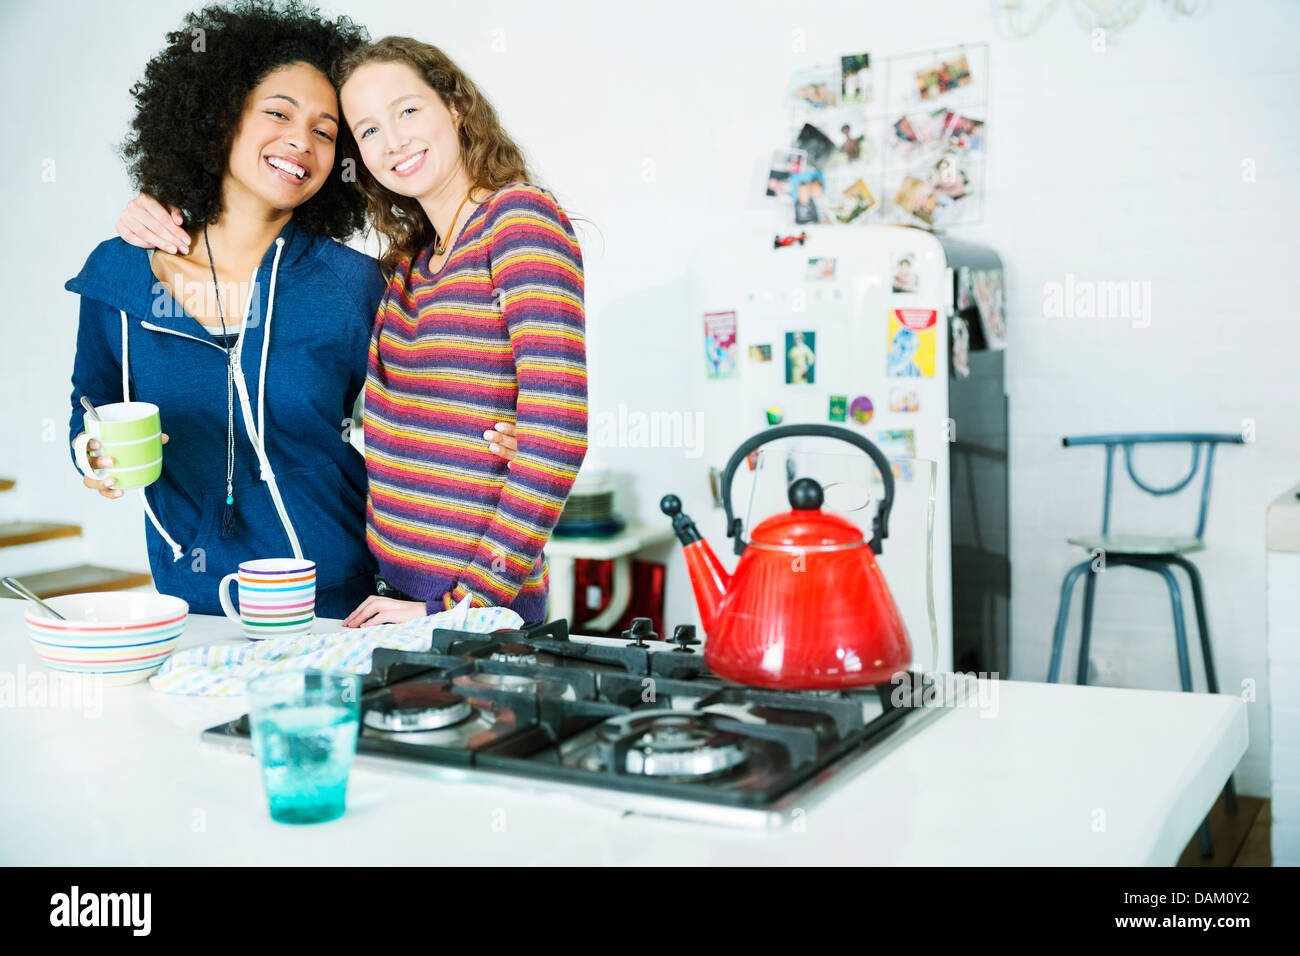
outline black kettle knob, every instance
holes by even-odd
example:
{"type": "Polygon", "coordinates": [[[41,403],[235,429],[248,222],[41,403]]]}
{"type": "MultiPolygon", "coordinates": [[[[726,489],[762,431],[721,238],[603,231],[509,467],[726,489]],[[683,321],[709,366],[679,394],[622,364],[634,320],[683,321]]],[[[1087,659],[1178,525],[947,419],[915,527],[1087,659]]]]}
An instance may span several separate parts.
{"type": "Polygon", "coordinates": [[[792,483],[788,490],[788,499],[793,510],[810,511],[820,510],[824,500],[824,493],[819,483],[811,478],[801,478],[792,483]]]}
{"type": "Polygon", "coordinates": [[[693,654],[690,645],[701,643],[696,636],[696,629],[694,625],[688,624],[684,624],[675,626],[671,641],[679,645],[673,652],[693,654]]]}
{"type": "Polygon", "coordinates": [[[688,545],[701,540],[701,536],[693,520],[687,515],[682,512],[682,503],[680,498],[673,494],[667,494],[661,498],[660,505],[661,511],[672,518],[672,526],[681,544],[688,545]]]}

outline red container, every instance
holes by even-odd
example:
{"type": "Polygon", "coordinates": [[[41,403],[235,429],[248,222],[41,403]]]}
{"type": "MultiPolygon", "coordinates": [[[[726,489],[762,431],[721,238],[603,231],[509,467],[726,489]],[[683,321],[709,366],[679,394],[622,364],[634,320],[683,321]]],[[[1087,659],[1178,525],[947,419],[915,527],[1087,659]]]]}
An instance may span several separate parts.
{"type": "Polygon", "coordinates": [[[882,683],[910,665],[912,652],[903,622],[875,558],[885,537],[894,494],[892,468],[877,447],[856,432],[825,425],[793,425],[769,429],[750,439],[734,453],[723,475],[722,492],[730,536],[736,537],[737,567],[730,576],[673,494],[661,500],[661,509],[670,516],[682,543],[707,639],[703,648],[707,665],[722,677],[749,685],[786,689],[833,689],[882,683]],[[823,490],[813,478],[800,478],[789,486],[790,511],[767,518],[754,529],[751,542],[743,541],[741,521],[732,514],[730,490],[736,466],[756,447],[777,439],[803,435],[839,438],[866,451],[875,461],[885,483],[885,495],[874,520],[874,537],[868,542],[859,528],[841,516],[822,512],[823,490]]]}

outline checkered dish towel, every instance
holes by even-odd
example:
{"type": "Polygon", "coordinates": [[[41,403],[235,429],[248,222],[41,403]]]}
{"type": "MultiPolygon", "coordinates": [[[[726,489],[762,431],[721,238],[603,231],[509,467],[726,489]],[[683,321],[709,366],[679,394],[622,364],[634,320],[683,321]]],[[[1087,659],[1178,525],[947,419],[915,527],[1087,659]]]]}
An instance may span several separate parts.
{"type": "Polygon", "coordinates": [[[372,653],[378,646],[413,651],[428,651],[433,629],[442,628],[484,633],[504,628],[519,628],[523,622],[519,615],[506,607],[471,608],[468,596],[455,608],[401,624],[386,624],[325,634],[299,634],[243,644],[210,645],[183,649],[171,655],[149,680],[155,690],[169,694],[216,697],[243,695],[247,681],[262,674],[311,668],[366,674],[370,670],[372,653]]]}

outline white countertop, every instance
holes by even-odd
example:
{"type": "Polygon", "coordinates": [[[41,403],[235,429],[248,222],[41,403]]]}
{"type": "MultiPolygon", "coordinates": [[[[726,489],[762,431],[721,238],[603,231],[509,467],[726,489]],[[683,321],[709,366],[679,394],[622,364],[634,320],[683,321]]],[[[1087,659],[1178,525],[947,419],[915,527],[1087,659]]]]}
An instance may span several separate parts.
{"type": "MultiPolygon", "coordinates": [[[[29,693],[46,675],[25,635],[22,601],[0,601],[0,769],[0,864],[45,865],[341,865],[606,864],[635,865],[768,864],[1043,864],[1173,865],[1247,747],[1245,704],[1233,696],[1125,690],[1003,681],[996,686],[996,708],[949,707],[784,830],[752,831],[628,815],[569,796],[490,784],[434,780],[353,767],[345,817],[323,825],[291,826],[271,822],[255,758],[199,744],[199,731],[245,712],[242,699],[198,699],[158,694],[146,683],[102,690],[102,714],[40,705],[29,693]]],[[[223,618],[192,616],[181,646],[239,639],[238,628],[223,618]]],[[[334,629],[336,622],[318,621],[316,631],[334,629]]]]}

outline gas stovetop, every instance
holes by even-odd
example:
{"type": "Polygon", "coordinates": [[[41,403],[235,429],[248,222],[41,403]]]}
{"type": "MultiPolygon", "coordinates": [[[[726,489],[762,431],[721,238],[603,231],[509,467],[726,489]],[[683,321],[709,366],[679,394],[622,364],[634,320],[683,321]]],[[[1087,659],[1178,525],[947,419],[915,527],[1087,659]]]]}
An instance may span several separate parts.
{"type": "MultiPolygon", "coordinates": [[[[376,649],[370,673],[362,678],[361,726],[357,744],[357,764],[443,777],[453,767],[459,780],[469,771],[484,782],[568,790],[630,812],[747,826],[779,826],[885,751],[880,745],[937,712],[917,695],[901,695],[895,683],[847,691],[789,691],[752,688],[720,679],[706,668],[691,626],[676,627],[672,643],[658,640],[647,619],[638,619],[622,639],[570,637],[564,620],[526,631],[469,632],[434,629],[429,652],[376,649]]],[[[203,732],[204,742],[251,752],[247,715],[203,732]]]]}

